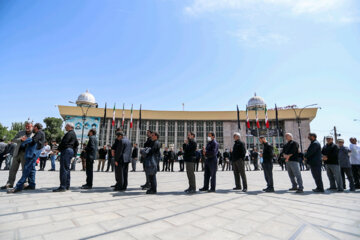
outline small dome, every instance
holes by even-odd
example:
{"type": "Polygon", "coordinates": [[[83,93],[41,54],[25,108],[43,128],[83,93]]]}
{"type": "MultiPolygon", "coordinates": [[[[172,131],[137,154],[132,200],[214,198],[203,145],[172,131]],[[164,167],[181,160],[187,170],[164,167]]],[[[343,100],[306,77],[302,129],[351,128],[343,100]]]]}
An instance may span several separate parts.
{"type": "Polygon", "coordinates": [[[78,99],[77,99],[76,103],[78,106],[83,105],[87,105],[94,106],[96,105],[96,101],[94,96],[90,93],[89,92],[87,89],[86,92],[79,95],[78,99]]]}
{"type": "Polygon", "coordinates": [[[258,96],[257,97],[255,92],[255,95],[251,98],[250,99],[248,102],[247,108],[250,109],[256,109],[254,108],[260,109],[265,108],[266,104],[263,98],[258,96]]]}

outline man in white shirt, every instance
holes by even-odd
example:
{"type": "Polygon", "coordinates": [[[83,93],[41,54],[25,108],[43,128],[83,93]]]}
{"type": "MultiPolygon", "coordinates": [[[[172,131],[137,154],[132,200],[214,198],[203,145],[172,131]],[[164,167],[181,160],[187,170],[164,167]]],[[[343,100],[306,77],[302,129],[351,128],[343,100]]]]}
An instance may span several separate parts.
{"type": "Polygon", "coordinates": [[[351,144],[349,145],[350,153],[350,161],[352,169],[352,171],[354,179],[355,187],[356,189],[360,189],[360,146],[357,145],[357,139],[355,138],[350,138],[350,140],[351,144]]]}
{"type": "Polygon", "coordinates": [[[51,151],[51,147],[49,146],[47,141],[44,142],[44,146],[41,150],[40,157],[39,155],[40,161],[40,170],[38,171],[44,171],[45,165],[46,167],[46,162],[51,151]]]}

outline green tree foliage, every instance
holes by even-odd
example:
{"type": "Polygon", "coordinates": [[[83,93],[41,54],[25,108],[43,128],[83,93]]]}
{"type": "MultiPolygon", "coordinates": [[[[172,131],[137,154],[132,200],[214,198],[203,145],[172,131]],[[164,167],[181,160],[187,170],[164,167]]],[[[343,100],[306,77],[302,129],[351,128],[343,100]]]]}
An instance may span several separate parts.
{"type": "Polygon", "coordinates": [[[0,139],[5,139],[7,135],[8,129],[7,131],[7,127],[3,126],[0,122],[0,139]]]}
{"type": "Polygon", "coordinates": [[[60,118],[50,117],[48,117],[43,120],[46,125],[46,127],[44,130],[46,136],[46,140],[49,142],[50,142],[54,139],[58,142],[60,142],[62,137],[63,137],[64,133],[62,129],[63,120],[60,118]]]}
{"type": "Polygon", "coordinates": [[[6,141],[6,142],[12,140],[15,136],[17,132],[18,131],[12,130],[8,130],[8,127],[3,126],[0,122],[0,139],[2,139],[6,141]]]}
{"type": "Polygon", "coordinates": [[[23,122],[13,122],[11,128],[11,130],[18,132],[25,129],[25,123],[23,122]]]}

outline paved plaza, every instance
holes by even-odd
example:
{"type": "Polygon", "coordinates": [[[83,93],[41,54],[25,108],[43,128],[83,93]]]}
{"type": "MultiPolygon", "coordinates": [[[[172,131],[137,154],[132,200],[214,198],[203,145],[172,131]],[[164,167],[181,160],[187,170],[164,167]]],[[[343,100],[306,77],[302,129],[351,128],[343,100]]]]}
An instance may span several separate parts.
{"type": "MultiPolygon", "coordinates": [[[[315,187],[310,172],[302,172],[304,181],[305,190],[304,194],[289,193],[290,182],[287,173],[276,166],[274,170],[275,193],[264,193],[260,190],[265,187],[263,172],[257,171],[247,172],[249,186],[247,193],[233,191],[234,183],[232,172],[217,172],[217,193],[199,193],[189,196],[182,191],[188,187],[186,173],[182,172],[158,172],[158,195],[146,195],[139,187],[144,181],[144,172],[129,173],[129,188],[127,192],[115,192],[109,187],[115,183],[113,172],[94,172],[94,189],[81,191],[80,186],[85,183],[85,172],[79,171],[71,172],[71,190],[64,193],[52,193],[51,190],[59,185],[59,172],[37,172],[37,190],[13,194],[0,193],[0,239],[58,239],[62,240],[77,239],[161,239],[165,240],[170,239],[289,239],[360,239],[360,191],[339,193],[312,194],[311,189],[315,187]]],[[[0,171],[0,180],[3,185],[8,177],[8,171],[0,171]]],[[[197,188],[202,187],[203,173],[197,172],[197,188]]],[[[325,171],[323,177],[325,187],[329,186],[325,171]]]]}

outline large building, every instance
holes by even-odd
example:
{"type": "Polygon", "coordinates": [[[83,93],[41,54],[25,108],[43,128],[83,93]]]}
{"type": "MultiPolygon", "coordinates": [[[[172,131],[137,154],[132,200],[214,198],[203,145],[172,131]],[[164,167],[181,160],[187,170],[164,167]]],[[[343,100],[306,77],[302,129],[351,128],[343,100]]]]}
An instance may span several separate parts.
{"type": "MultiPolygon", "coordinates": [[[[220,145],[220,149],[231,148],[233,144],[233,133],[238,131],[237,115],[237,111],[168,111],[146,110],[141,110],[141,130],[139,127],[139,110],[133,110],[133,128],[130,128],[130,117],[131,111],[125,108],[125,122],[123,130],[129,139],[134,143],[138,143],[141,148],[146,140],[146,129],[157,131],[160,135],[160,143],[164,146],[173,147],[177,150],[181,147],[188,131],[193,131],[196,135],[196,140],[200,148],[206,144],[207,133],[211,131],[215,133],[216,138],[220,145]]],[[[310,123],[315,117],[317,112],[317,108],[310,108],[300,109],[292,107],[278,109],[278,114],[280,133],[279,135],[276,126],[276,116],[274,109],[268,109],[268,117],[270,126],[267,130],[265,123],[265,113],[263,109],[257,110],[260,124],[260,130],[256,125],[256,114],[254,109],[247,112],[250,120],[250,129],[247,128],[246,119],[246,111],[240,111],[240,131],[242,140],[245,142],[248,148],[255,148],[258,144],[258,140],[257,135],[264,135],[269,136],[267,140],[277,148],[282,148],[284,142],[284,138],[281,133],[289,132],[293,134],[294,140],[299,141],[299,134],[298,121],[300,118],[300,133],[302,137],[302,145],[304,150],[310,145],[306,135],[310,132],[310,123]]],[[[77,102],[78,106],[58,106],[60,114],[65,121],[74,123],[77,136],[81,141],[81,137],[84,123],[84,143],[87,138],[87,133],[90,128],[96,128],[98,133],[99,143],[101,145],[110,144],[114,142],[115,136],[114,129],[122,127],[122,109],[115,109],[115,115],[116,119],[115,126],[112,126],[113,109],[106,109],[106,118],[104,122],[104,108],[97,108],[94,96],[87,91],[79,96],[77,102]],[[90,105],[83,104],[87,102],[93,103],[90,105]]],[[[255,96],[248,101],[247,105],[251,110],[250,106],[266,106],[264,101],[261,97],[255,96]]]]}

